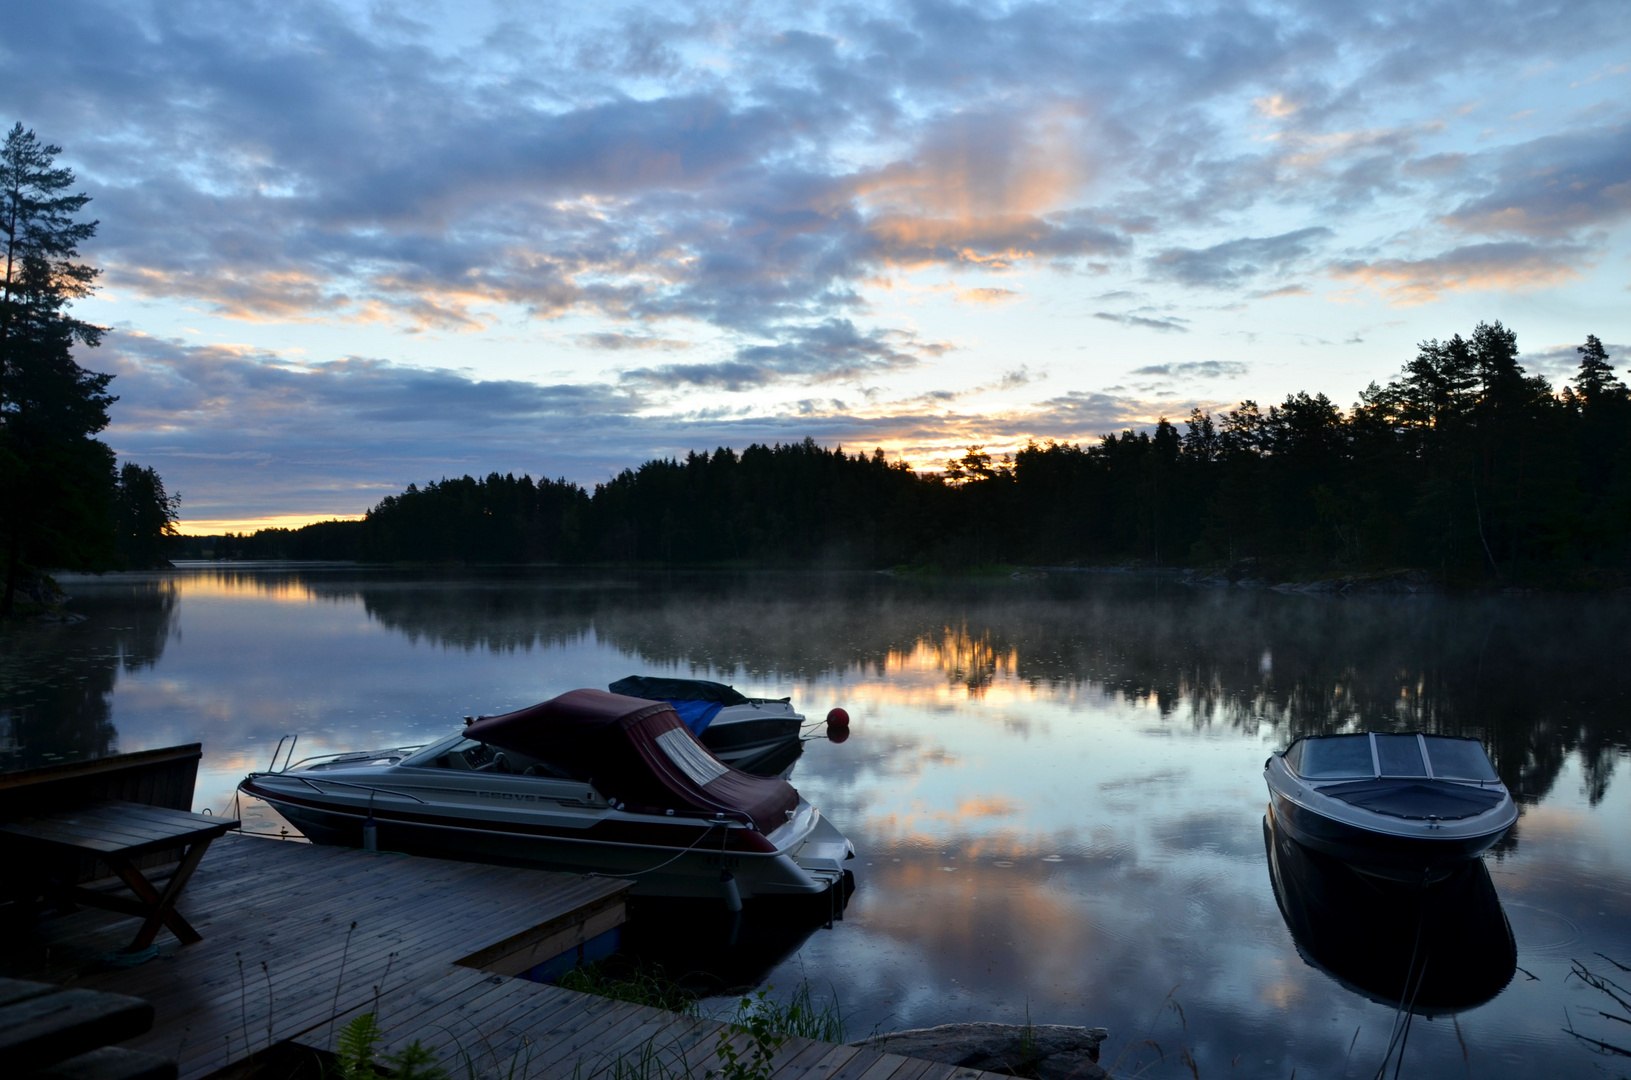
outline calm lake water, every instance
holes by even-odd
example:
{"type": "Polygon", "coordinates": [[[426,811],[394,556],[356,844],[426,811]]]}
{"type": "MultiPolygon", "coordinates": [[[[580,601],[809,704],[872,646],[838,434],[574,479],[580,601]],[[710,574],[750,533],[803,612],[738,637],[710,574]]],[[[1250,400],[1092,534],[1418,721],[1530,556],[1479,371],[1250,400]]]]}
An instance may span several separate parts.
{"type": "MultiPolygon", "coordinates": [[[[1306,960],[1277,901],[1265,848],[1263,758],[1298,734],[1358,727],[1432,730],[1481,736],[1523,809],[1519,824],[1485,863],[1518,951],[1511,983],[1464,988],[1483,1004],[1416,1017],[1408,1034],[1403,1076],[1623,1076],[1631,1061],[1600,1056],[1562,1029],[1626,1045],[1630,1029],[1596,1013],[1613,1003],[1570,974],[1572,960],[1629,982],[1598,953],[1631,966],[1631,602],[1621,598],[1316,597],[1189,588],[1167,579],[1058,573],[1041,580],[919,581],[872,575],[683,575],[499,571],[446,573],[247,566],[65,580],[83,623],[12,628],[0,633],[0,754],[5,768],[194,741],[205,745],[196,808],[230,809],[235,782],[268,761],[281,735],[300,733],[299,755],[428,741],[458,727],[460,715],[500,712],[637,672],[721,679],[754,696],[789,696],[812,719],[841,704],[854,718],[848,742],[811,741],[791,780],[855,841],[857,886],[843,921],[782,932],[750,909],[733,942],[714,914],[641,910],[629,945],[669,964],[708,968],[722,985],[751,981],[837,993],[852,1035],[970,1019],[1105,1025],[1105,1062],[1128,1074],[1212,1077],[1370,1076],[1385,1054],[1397,1009],[1359,973],[1306,960]]],[[[1391,931],[1324,927],[1359,953],[1384,953],[1415,925],[1407,919],[1391,931]]],[[[276,832],[275,814],[244,806],[249,827],[276,832]]]]}

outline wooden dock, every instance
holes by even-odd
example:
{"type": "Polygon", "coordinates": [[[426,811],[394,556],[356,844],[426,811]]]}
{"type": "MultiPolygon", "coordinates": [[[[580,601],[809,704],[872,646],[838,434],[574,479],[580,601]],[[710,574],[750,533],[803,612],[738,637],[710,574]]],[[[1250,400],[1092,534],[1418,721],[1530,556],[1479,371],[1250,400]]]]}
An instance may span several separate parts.
{"type": "MultiPolygon", "coordinates": [[[[152,1031],[123,1045],[177,1059],[183,1080],[198,1080],[284,1040],[327,1051],[349,1018],[372,1010],[384,1033],[379,1052],[387,1054],[418,1038],[456,1075],[583,1080],[647,1053],[661,1061],[648,1080],[700,1080],[712,1068],[724,1025],[511,977],[622,922],[627,881],[281,842],[228,834],[208,852],[179,906],[204,939],[188,947],[163,934],[158,958],[131,969],[103,969],[97,959],[127,943],[131,920],[90,908],[51,918],[0,939],[0,975],[132,995],[152,1002],[157,1016],[152,1031]]],[[[774,1080],[978,1080],[991,1074],[844,1046],[791,1038],[776,1055],[774,1080]]]]}
{"type": "Polygon", "coordinates": [[[167,934],[159,938],[160,957],[130,970],[98,970],[98,958],[127,944],[132,920],[90,908],[41,921],[32,933],[8,934],[0,945],[0,973],[8,976],[144,997],[156,1007],[153,1031],[126,1045],[177,1059],[182,1077],[201,1077],[272,1042],[310,1035],[335,1015],[365,1011],[374,1000],[453,972],[521,981],[455,967],[469,956],[509,974],[558,953],[620,921],[628,882],[228,835],[218,840],[202,861],[179,906],[204,939],[186,947],[167,934]]]}
{"type": "MultiPolygon", "coordinates": [[[[384,1031],[381,1052],[391,1053],[417,1038],[457,1075],[539,1080],[588,1080],[620,1076],[626,1080],[701,1080],[719,1073],[717,1051],[722,1035],[746,1058],[752,1044],[745,1035],[732,1036],[726,1024],[531,982],[451,969],[422,985],[406,987],[380,1000],[376,1014],[384,1031]],[[642,1067],[643,1056],[655,1064],[642,1067]]],[[[867,1049],[790,1037],[776,1052],[771,1080],[1014,1080],[1000,1075],[867,1049]]],[[[326,1032],[314,1031],[296,1041],[326,1050],[326,1032]]]]}

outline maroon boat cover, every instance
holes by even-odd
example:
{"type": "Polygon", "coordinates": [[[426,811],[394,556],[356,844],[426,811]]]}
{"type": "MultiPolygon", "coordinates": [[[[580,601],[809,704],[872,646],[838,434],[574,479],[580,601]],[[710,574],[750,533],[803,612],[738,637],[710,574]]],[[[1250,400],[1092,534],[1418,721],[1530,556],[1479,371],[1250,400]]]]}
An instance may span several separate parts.
{"type": "Polygon", "coordinates": [[[786,822],[786,812],[798,807],[799,793],[785,780],[750,775],[720,763],[693,735],[668,703],[623,696],[594,689],[580,689],[511,713],[479,718],[463,730],[466,737],[551,763],[593,782],[603,795],[628,804],[631,810],[659,813],[669,809],[747,815],[761,833],[768,833],[786,822]]]}

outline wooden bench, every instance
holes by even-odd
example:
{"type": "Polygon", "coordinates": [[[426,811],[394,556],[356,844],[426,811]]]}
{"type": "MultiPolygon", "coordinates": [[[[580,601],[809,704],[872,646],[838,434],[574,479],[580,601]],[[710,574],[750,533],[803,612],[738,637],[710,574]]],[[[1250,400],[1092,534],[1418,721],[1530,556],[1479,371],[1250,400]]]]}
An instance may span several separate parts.
{"type": "Polygon", "coordinates": [[[42,889],[48,894],[71,902],[142,917],[142,924],[127,951],[134,953],[150,947],[161,925],[168,926],[184,944],[193,944],[202,938],[175,909],[176,902],[212,840],[237,827],[238,821],[133,803],[105,801],[0,823],[0,844],[23,856],[23,870],[33,871],[42,889]],[[134,899],[77,885],[71,870],[60,872],[57,867],[71,867],[87,854],[107,864],[134,895],[134,899]],[[164,849],[183,849],[184,855],[161,892],[133,862],[142,855],[164,849]]]}
{"type": "Polygon", "coordinates": [[[0,1061],[5,1063],[7,1075],[30,1080],[174,1080],[178,1072],[175,1063],[153,1055],[109,1045],[149,1031],[155,1014],[150,1003],[130,996],[9,979],[0,979],[0,1061]]]}

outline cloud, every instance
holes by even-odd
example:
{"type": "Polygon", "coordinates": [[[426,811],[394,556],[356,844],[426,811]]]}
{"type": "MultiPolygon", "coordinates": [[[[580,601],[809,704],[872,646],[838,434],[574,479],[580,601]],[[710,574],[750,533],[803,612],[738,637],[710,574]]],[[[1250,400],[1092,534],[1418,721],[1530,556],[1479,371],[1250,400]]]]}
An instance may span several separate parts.
{"type": "MultiPolygon", "coordinates": [[[[1578,349],[1583,343],[1559,345],[1522,353],[1519,358],[1521,364],[1527,369],[1557,379],[1568,380],[1577,372],[1581,358],[1578,349]]],[[[1631,346],[1604,344],[1612,365],[1621,368],[1625,367],[1627,355],[1631,355],[1631,346]]],[[[1625,373],[1620,372],[1622,379],[1625,373]]]]}
{"type": "Polygon", "coordinates": [[[1148,426],[1164,415],[1185,415],[1194,403],[1173,401],[1170,407],[1114,394],[1077,391],[1073,392],[1041,402],[1030,419],[1036,429],[1044,431],[1092,432],[1095,436],[1124,428],[1148,426]]]}
{"type": "MultiPolygon", "coordinates": [[[[927,265],[1110,267],[1135,256],[1135,239],[1180,217],[1202,222],[1267,200],[1304,203],[1394,189],[1422,127],[1333,124],[1365,108],[1360,88],[1379,93],[1475,70],[1508,71],[1512,56],[1610,38],[1624,20],[1612,4],[1579,3],[1545,18],[1513,10],[1473,17],[1453,7],[1373,19],[1321,11],[1087,12],[1035,1],[987,11],[926,5],[721,14],[706,6],[609,12],[533,11],[524,23],[425,4],[411,21],[306,1],[233,10],[92,1],[13,19],[0,61],[6,104],[58,132],[95,188],[109,285],[137,296],[179,299],[241,320],[379,320],[414,331],[481,331],[516,310],[537,318],[693,319],[752,336],[861,312],[858,282],[927,265]],[[1272,140],[1244,149],[1207,116],[1216,105],[1242,101],[1278,126],[1272,140]]],[[[1301,233],[1158,250],[1154,273],[1178,283],[1230,287],[1299,257],[1301,233]]]]}
{"type": "Polygon", "coordinates": [[[1334,235],[1328,227],[1316,226],[1269,237],[1247,237],[1225,242],[1201,249],[1170,248],[1154,256],[1147,264],[1152,276],[1190,286],[1217,288],[1239,286],[1266,274],[1283,274],[1308,258],[1317,243],[1334,235]]]}
{"type": "Polygon", "coordinates": [[[1334,278],[1354,281],[1384,294],[1394,306],[1406,307],[1431,302],[1449,292],[1526,291],[1556,286],[1579,276],[1592,259],[1588,249],[1570,244],[1545,246],[1517,241],[1504,241],[1458,247],[1435,256],[1418,259],[1349,260],[1332,263],[1328,269],[1334,278]]]}
{"type": "Polygon", "coordinates": [[[595,349],[611,351],[644,350],[672,351],[691,348],[693,343],[679,339],[611,332],[598,332],[575,335],[574,339],[578,344],[595,349]]]}
{"type": "Polygon", "coordinates": [[[91,366],[114,373],[119,404],[104,437],[120,456],[158,467],[171,490],[182,492],[185,518],[254,518],[281,513],[355,514],[411,482],[472,471],[543,469],[541,449],[581,440],[575,455],[607,469],[619,458],[617,435],[627,431],[646,401],[629,388],[589,383],[542,385],[526,381],[482,379],[463,372],[407,366],[364,357],[308,364],[242,345],[193,346],[125,331],[110,335],[91,366]]]}
{"type": "Polygon", "coordinates": [[[1202,378],[1202,379],[1239,377],[1248,373],[1250,367],[1245,363],[1233,361],[1193,361],[1189,362],[1173,362],[1142,367],[1132,370],[1132,375],[1155,376],[1180,379],[1202,378]]]}
{"type": "Polygon", "coordinates": [[[994,287],[960,289],[956,295],[958,302],[986,306],[993,306],[1002,304],[1019,298],[1021,294],[1013,290],[994,287]]]}
{"type": "Polygon", "coordinates": [[[1592,128],[1534,140],[1502,152],[1491,191],[1463,202],[1442,219],[1448,226],[1466,232],[1500,235],[1520,235],[1539,239],[1572,238],[1581,230],[1611,225],[1631,215],[1631,125],[1592,128]]]}
{"type": "Polygon", "coordinates": [[[1039,378],[1029,370],[1027,366],[1022,364],[1017,368],[1004,372],[998,383],[998,388],[1002,390],[1009,390],[1018,388],[1029,384],[1039,378]]]}
{"type": "Polygon", "coordinates": [[[1259,114],[1266,117],[1277,119],[1293,116],[1299,109],[1299,105],[1287,100],[1282,94],[1274,94],[1254,99],[1252,103],[1259,114]]]}
{"type": "Polygon", "coordinates": [[[1169,332],[1189,333],[1188,320],[1178,317],[1152,318],[1130,314],[1100,311],[1093,314],[1094,318],[1140,328],[1169,332]]]}
{"type": "MultiPolygon", "coordinates": [[[[1188,407],[1110,394],[1075,393],[1002,410],[946,411],[958,394],[950,392],[862,413],[840,398],[805,398],[783,405],[754,404],[675,415],[652,413],[649,400],[627,385],[579,384],[544,386],[358,358],[314,365],[241,345],[189,345],[125,331],[110,336],[95,365],[115,373],[120,404],[105,437],[122,458],[158,467],[171,491],[182,492],[184,520],[247,520],[294,513],[317,517],[358,514],[412,482],[496,471],[568,478],[589,485],[650,458],[716,446],[799,441],[808,436],[827,446],[887,446],[911,460],[938,461],[952,448],[977,442],[1022,444],[1026,438],[1084,441],[1120,427],[1145,425],[1163,410],[1177,415],[1188,407]]],[[[1033,378],[1022,368],[1006,372],[1000,384],[1012,391],[1033,378]]]]}
{"type": "Polygon", "coordinates": [[[900,332],[860,331],[850,320],[832,319],[817,325],[781,331],[779,342],[741,347],[732,360],[710,363],[665,365],[628,371],[621,376],[625,382],[672,387],[687,385],[739,391],[783,381],[823,382],[861,377],[916,366],[926,356],[938,356],[950,348],[945,343],[921,342],[914,335],[900,332]]]}

